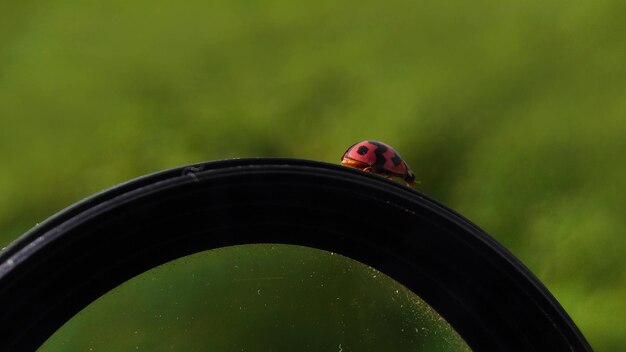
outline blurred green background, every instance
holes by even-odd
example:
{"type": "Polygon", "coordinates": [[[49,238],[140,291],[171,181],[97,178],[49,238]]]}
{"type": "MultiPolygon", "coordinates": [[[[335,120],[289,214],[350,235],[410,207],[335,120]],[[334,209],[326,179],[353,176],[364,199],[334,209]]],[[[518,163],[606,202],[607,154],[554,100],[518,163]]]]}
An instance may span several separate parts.
{"type": "Polygon", "coordinates": [[[0,1],[0,243],[4,246],[42,220],[83,197],[138,175],[193,162],[234,157],[271,156],[306,158],[336,163],[347,146],[362,139],[377,139],[393,145],[411,165],[421,182],[418,188],[468,217],[509,248],[547,285],[598,351],[626,350],[626,259],[626,215],[626,20],[626,2],[617,0],[492,2],[360,1],[319,1],[307,4],[284,1],[190,1],[175,4],[168,1],[60,1],[0,1]]]}

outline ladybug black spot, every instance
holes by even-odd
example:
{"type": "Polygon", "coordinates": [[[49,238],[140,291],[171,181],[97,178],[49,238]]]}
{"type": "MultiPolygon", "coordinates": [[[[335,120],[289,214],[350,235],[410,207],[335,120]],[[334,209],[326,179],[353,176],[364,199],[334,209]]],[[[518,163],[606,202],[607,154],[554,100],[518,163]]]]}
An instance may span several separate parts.
{"type": "Polygon", "coordinates": [[[374,141],[368,141],[368,143],[369,143],[376,146],[375,154],[376,158],[375,165],[381,167],[381,168],[384,166],[386,159],[384,155],[383,155],[387,150],[388,148],[384,145],[378,142],[374,141]]]}
{"type": "Polygon", "coordinates": [[[369,150],[370,149],[365,146],[360,146],[357,151],[357,152],[359,155],[363,155],[367,154],[367,153],[369,150]]]}
{"type": "Polygon", "coordinates": [[[402,161],[400,157],[395,153],[394,152],[394,156],[391,158],[391,162],[392,160],[394,166],[396,166],[400,165],[401,161],[402,161]]]}

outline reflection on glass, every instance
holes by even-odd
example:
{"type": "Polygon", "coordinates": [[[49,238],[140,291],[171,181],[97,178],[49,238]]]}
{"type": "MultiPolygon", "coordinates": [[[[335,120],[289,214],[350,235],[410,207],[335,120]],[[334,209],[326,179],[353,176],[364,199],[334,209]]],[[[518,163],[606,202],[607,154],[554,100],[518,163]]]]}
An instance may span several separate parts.
{"type": "Polygon", "coordinates": [[[110,291],[79,313],[60,329],[41,347],[40,351],[286,351],[470,351],[468,347],[458,334],[426,303],[406,288],[380,272],[343,256],[315,249],[296,246],[267,244],[230,247],[200,253],[179,259],[148,271],[110,291]]]}

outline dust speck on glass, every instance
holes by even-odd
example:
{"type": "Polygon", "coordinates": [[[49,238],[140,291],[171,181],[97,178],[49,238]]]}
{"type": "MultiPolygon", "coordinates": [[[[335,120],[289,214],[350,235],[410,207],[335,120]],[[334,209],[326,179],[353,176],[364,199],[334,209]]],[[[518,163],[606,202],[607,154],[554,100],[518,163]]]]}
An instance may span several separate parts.
{"type": "Polygon", "coordinates": [[[469,347],[447,322],[419,297],[392,279],[377,270],[343,256],[316,249],[289,245],[258,244],[229,247],[202,252],[175,260],[146,272],[124,283],[98,299],[71,319],[45,342],[40,351],[79,350],[100,351],[157,350],[179,351],[359,351],[470,351],[469,347]]]}

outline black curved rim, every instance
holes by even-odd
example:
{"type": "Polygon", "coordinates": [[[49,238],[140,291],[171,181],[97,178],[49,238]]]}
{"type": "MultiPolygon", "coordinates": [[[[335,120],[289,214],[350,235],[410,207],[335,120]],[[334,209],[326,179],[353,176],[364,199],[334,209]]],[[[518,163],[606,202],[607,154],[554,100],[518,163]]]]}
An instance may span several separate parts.
{"type": "Polygon", "coordinates": [[[165,171],[133,180],[95,195],[62,211],[30,231],[0,253],[0,350],[34,350],[76,313],[103,294],[125,281],[151,268],[186,255],[218,247],[256,243],[294,244],[336,252],[382,271],[420,296],[442,315],[475,351],[591,351],[590,347],[576,326],[555,299],[531,272],[494,239],[462,216],[422,194],[398,183],[342,166],[305,160],[260,158],[256,159],[236,159],[197,164],[165,171]]]}

